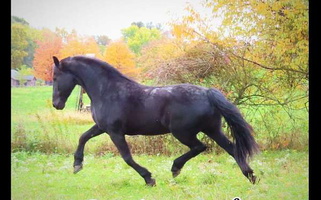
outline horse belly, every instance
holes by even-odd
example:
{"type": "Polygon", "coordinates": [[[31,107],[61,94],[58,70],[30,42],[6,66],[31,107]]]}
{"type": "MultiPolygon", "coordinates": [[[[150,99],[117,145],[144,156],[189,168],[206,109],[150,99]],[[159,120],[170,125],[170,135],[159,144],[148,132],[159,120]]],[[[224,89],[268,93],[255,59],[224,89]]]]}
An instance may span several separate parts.
{"type": "Polygon", "coordinates": [[[154,121],[148,121],[132,123],[126,126],[125,134],[130,135],[157,135],[169,133],[169,129],[163,125],[162,124],[161,122],[157,120],[152,120],[154,121]]]}
{"type": "Polygon", "coordinates": [[[152,111],[138,112],[134,114],[129,118],[127,119],[126,128],[126,134],[131,135],[141,134],[142,135],[156,135],[169,133],[169,129],[167,125],[166,124],[167,119],[159,110],[155,109],[152,111]]]}

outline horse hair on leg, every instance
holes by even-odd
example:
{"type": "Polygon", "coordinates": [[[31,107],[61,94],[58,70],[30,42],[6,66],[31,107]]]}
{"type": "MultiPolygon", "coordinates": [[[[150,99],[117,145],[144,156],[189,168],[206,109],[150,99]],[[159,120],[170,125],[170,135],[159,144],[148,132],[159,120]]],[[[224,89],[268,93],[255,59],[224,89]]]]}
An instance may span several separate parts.
{"type": "Polygon", "coordinates": [[[194,157],[198,155],[202,152],[206,150],[207,147],[201,142],[196,138],[196,134],[191,135],[190,137],[186,137],[187,135],[173,133],[174,137],[178,139],[181,143],[189,147],[191,149],[188,152],[175,159],[171,168],[172,174],[174,178],[179,175],[181,170],[187,161],[194,157]]]}
{"type": "Polygon", "coordinates": [[[135,170],[144,178],[146,185],[151,186],[155,186],[156,184],[156,180],[151,177],[151,173],[145,168],[136,163],[133,159],[131,154],[127,143],[125,139],[125,136],[120,134],[115,134],[109,133],[111,139],[119,151],[121,155],[125,162],[135,170]]]}
{"type": "Polygon", "coordinates": [[[221,147],[235,159],[241,170],[243,174],[246,178],[248,178],[251,183],[255,184],[256,180],[256,176],[255,176],[253,171],[250,167],[247,162],[241,162],[236,159],[235,158],[235,152],[234,154],[235,148],[235,144],[234,144],[225,136],[221,130],[213,131],[214,130],[210,131],[204,131],[205,134],[211,138],[221,147]]]}
{"type": "Polygon", "coordinates": [[[96,123],[94,126],[84,133],[83,133],[79,139],[79,143],[76,151],[74,154],[74,163],[73,165],[75,174],[79,172],[82,168],[83,166],[82,162],[83,162],[84,153],[84,149],[86,142],[90,139],[103,133],[105,132],[97,127],[96,123]]]}

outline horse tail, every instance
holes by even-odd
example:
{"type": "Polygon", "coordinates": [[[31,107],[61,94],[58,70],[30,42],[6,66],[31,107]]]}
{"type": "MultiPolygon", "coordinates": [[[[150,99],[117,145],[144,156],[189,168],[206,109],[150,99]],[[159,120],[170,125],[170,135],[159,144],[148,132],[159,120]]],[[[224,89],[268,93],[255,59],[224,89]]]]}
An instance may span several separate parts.
{"type": "Polygon", "coordinates": [[[207,92],[210,104],[219,111],[219,112],[225,119],[227,123],[231,130],[235,143],[236,148],[234,148],[234,157],[240,165],[246,164],[249,158],[259,151],[258,145],[252,135],[253,129],[245,120],[242,116],[238,108],[226,99],[223,94],[219,91],[215,89],[209,89],[207,92]]]}

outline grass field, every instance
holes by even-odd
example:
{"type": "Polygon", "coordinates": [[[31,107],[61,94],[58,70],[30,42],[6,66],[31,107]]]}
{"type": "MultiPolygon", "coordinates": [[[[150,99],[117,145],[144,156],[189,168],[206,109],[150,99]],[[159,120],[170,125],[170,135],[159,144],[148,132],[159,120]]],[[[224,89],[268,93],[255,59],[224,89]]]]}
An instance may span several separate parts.
{"type": "MultiPolygon", "coordinates": [[[[225,152],[217,152],[200,155],[187,163],[179,176],[173,180],[170,170],[173,160],[188,149],[169,137],[165,139],[168,154],[158,145],[165,141],[152,137],[128,137],[136,161],[150,170],[157,182],[157,186],[152,188],[145,186],[142,178],[120,158],[106,134],[93,139],[88,142],[85,149],[84,169],[76,175],[72,174],[73,153],[76,148],[79,136],[93,125],[90,113],[80,113],[75,111],[78,89],[74,90],[67,102],[66,107],[63,111],[56,111],[51,104],[52,87],[30,87],[28,88],[11,88],[11,96],[11,195],[13,200],[28,199],[85,199],[124,199],[129,200],[170,199],[191,199],[196,200],[219,199],[232,199],[237,196],[243,199],[308,199],[308,148],[304,139],[301,146],[305,147],[294,150],[263,151],[249,163],[261,180],[258,185],[252,185],[243,175],[233,159],[225,152]]],[[[89,103],[89,99],[85,97],[85,104],[89,103]]]]}
{"type": "Polygon", "coordinates": [[[306,152],[284,151],[263,152],[255,157],[251,165],[261,180],[257,185],[253,185],[244,177],[233,159],[226,154],[215,155],[211,154],[198,156],[187,163],[179,176],[174,179],[171,176],[170,168],[174,157],[138,155],[134,157],[136,161],[150,170],[157,182],[157,186],[152,188],[144,185],[144,180],[118,156],[101,156],[85,155],[84,169],[77,174],[72,174],[72,165],[73,159],[72,155],[46,154],[18,152],[12,154],[12,200],[44,199],[61,200],[117,199],[122,200],[176,200],[180,199],[185,200],[189,199],[200,200],[231,200],[235,197],[248,200],[267,199],[296,199],[300,200],[308,199],[308,158],[306,152]]]}

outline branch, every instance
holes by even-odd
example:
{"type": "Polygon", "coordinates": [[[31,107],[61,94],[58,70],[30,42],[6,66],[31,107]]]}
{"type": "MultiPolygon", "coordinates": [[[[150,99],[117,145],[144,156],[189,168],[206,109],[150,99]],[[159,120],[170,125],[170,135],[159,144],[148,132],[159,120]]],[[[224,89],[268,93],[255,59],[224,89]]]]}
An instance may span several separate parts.
{"type": "Polygon", "coordinates": [[[230,53],[234,56],[241,59],[256,65],[261,67],[265,69],[272,70],[279,70],[290,71],[303,74],[307,76],[308,78],[308,74],[305,72],[289,68],[281,68],[283,67],[279,68],[269,67],[256,62],[243,57],[236,54],[230,51],[229,53],[230,53]]]}
{"type": "Polygon", "coordinates": [[[242,56],[236,54],[229,50],[225,50],[217,44],[212,42],[207,38],[201,34],[194,30],[193,31],[194,33],[201,37],[204,41],[209,43],[213,45],[215,48],[219,50],[225,54],[229,54],[228,53],[234,56],[243,60],[251,63],[255,65],[265,69],[274,71],[275,70],[289,71],[302,74],[306,76],[308,79],[309,74],[304,71],[297,70],[289,68],[284,68],[280,67],[280,68],[269,67],[252,60],[250,60],[242,56]]]}

